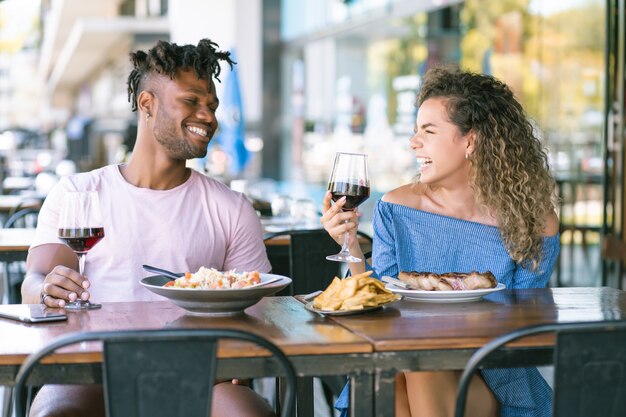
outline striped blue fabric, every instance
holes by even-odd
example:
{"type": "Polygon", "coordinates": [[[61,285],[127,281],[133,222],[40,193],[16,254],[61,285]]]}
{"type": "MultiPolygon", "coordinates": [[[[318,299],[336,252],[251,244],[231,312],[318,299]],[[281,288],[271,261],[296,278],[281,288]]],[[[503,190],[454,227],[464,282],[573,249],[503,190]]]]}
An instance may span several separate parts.
{"type": "MultiPolygon", "coordinates": [[[[450,272],[491,271],[499,282],[516,289],[545,287],[549,281],[560,247],[560,235],[544,238],[542,262],[536,272],[525,269],[513,261],[506,250],[497,227],[435,214],[380,200],[376,202],[373,220],[374,237],[373,250],[373,269],[376,276],[390,275],[396,278],[400,271],[424,271],[440,273],[450,272]]],[[[483,370],[482,375],[500,403],[500,417],[547,417],[551,415],[552,391],[536,368],[515,368],[483,370]]],[[[347,416],[348,390],[344,389],[335,405],[347,416]]]]}

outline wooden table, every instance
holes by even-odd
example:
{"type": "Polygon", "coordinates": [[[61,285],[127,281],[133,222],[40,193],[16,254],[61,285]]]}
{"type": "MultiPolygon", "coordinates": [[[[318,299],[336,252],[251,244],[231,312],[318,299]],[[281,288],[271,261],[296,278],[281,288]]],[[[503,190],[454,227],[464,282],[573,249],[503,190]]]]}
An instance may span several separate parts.
{"type": "Polygon", "coordinates": [[[4,193],[8,194],[13,191],[28,190],[35,188],[35,177],[18,177],[14,176],[12,177],[6,177],[3,181],[2,185],[2,189],[4,193]]]}
{"type": "Polygon", "coordinates": [[[41,206],[42,202],[41,198],[37,197],[17,195],[0,195],[0,212],[5,213],[9,213],[17,207],[24,208],[38,208],[41,206]]]}
{"type": "MultiPolygon", "coordinates": [[[[11,385],[19,366],[29,354],[49,343],[53,338],[71,332],[137,329],[225,327],[250,331],[269,339],[280,347],[291,359],[299,377],[349,374],[362,395],[370,399],[355,411],[359,417],[371,415],[373,407],[372,391],[373,371],[372,344],[328,319],[305,310],[302,304],[291,297],[266,297],[257,304],[245,310],[245,314],[231,317],[201,317],[186,315],[185,311],[167,301],[159,302],[141,302],[103,303],[102,309],[68,313],[69,319],[65,322],[31,325],[0,318],[0,385],[11,385]]],[[[37,369],[34,375],[36,384],[51,383],[100,383],[101,348],[99,344],[92,343],[63,350],[50,358],[47,365],[37,369]]],[[[247,378],[264,376],[267,369],[268,360],[263,353],[239,342],[220,343],[219,355],[218,378],[236,377],[247,378]]],[[[312,405],[299,401],[299,415],[312,416],[312,405]]],[[[310,383],[310,378],[299,379],[299,390],[302,383],[310,383]]]]}
{"type": "MultiPolygon", "coordinates": [[[[594,288],[503,290],[487,296],[480,302],[439,304],[403,300],[374,313],[364,315],[344,316],[334,316],[333,320],[372,343],[376,354],[375,401],[377,417],[392,415],[394,404],[395,376],[399,371],[422,370],[461,370],[475,350],[496,337],[522,327],[548,323],[626,319],[626,292],[611,288],[594,288]]],[[[552,363],[554,335],[546,335],[539,337],[528,338],[510,345],[505,353],[489,364],[500,366],[538,366],[552,363]]]]}
{"type": "MultiPolygon", "coordinates": [[[[261,217],[262,229],[265,237],[280,232],[287,232],[291,230],[303,230],[312,229],[311,225],[300,224],[292,225],[286,225],[284,219],[278,219],[273,222],[271,217],[261,217]]],[[[290,236],[286,235],[281,235],[265,242],[265,246],[288,246],[290,243],[290,236]]],[[[363,247],[364,252],[371,250],[371,239],[368,239],[361,235],[358,236],[359,241],[363,247]]],[[[369,236],[373,236],[371,222],[362,222],[359,229],[365,231],[369,236]]],[[[315,226],[321,229],[322,227],[321,223],[315,226]]]]}
{"type": "MultiPolygon", "coordinates": [[[[289,235],[281,235],[274,238],[268,240],[264,242],[266,247],[285,246],[289,246],[291,239],[289,235]]],[[[360,244],[365,245],[364,252],[371,249],[371,241],[361,236],[358,237],[360,244]]],[[[264,236],[268,236],[270,234],[265,232],[264,236]]]]}
{"type": "MultiPolygon", "coordinates": [[[[168,302],[104,303],[102,309],[83,312],[69,312],[69,321],[64,323],[28,325],[0,318],[0,384],[11,384],[19,366],[26,356],[47,343],[56,336],[75,331],[176,327],[230,327],[251,331],[266,337],[278,345],[292,360],[300,377],[350,374],[352,384],[351,415],[357,417],[393,415],[395,374],[400,371],[462,369],[473,352],[491,339],[518,328],[543,323],[614,320],[626,318],[626,293],[612,288],[556,288],[552,289],[506,290],[486,296],[483,301],[465,303],[437,304],[402,301],[368,314],[327,318],[306,311],[301,304],[291,297],[269,297],[247,310],[245,315],[228,318],[205,318],[189,316],[168,302]]],[[[91,383],[100,381],[100,347],[88,345],[61,352],[35,376],[39,382],[66,382],[91,383]]],[[[488,364],[502,366],[536,366],[552,363],[553,336],[545,335],[514,344],[488,364]]],[[[220,350],[221,361],[218,371],[220,377],[257,377],[262,375],[264,360],[255,351],[238,349],[234,345],[220,350]]]]}
{"type": "Polygon", "coordinates": [[[25,260],[31,243],[34,239],[35,233],[35,228],[21,228],[1,229],[0,227],[0,262],[10,262],[22,260],[25,260]]]}

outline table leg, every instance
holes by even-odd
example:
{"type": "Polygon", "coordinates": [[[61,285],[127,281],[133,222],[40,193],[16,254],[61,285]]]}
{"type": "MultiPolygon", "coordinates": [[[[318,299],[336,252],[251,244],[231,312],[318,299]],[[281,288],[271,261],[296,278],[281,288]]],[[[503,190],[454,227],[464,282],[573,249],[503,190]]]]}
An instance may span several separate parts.
{"type": "Polygon", "coordinates": [[[374,383],[376,388],[375,401],[375,417],[381,417],[391,416],[395,415],[395,382],[397,371],[395,370],[391,371],[377,370],[375,376],[375,381],[374,383]]]}
{"type": "Polygon", "coordinates": [[[369,374],[350,375],[350,404],[349,408],[351,417],[373,417],[374,407],[374,380],[373,375],[369,374]]]}
{"type": "Polygon", "coordinates": [[[0,304],[3,304],[6,298],[7,305],[11,303],[11,284],[10,279],[9,262],[4,262],[3,269],[2,282],[0,282],[0,304]]]}
{"type": "Polygon", "coordinates": [[[0,387],[1,388],[3,388],[3,399],[2,404],[1,417],[11,417],[12,413],[12,387],[6,386],[4,387],[0,387]]]}
{"type": "Polygon", "coordinates": [[[297,410],[297,415],[300,417],[314,417],[314,402],[313,381],[313,377],[298,377],[297,380],[297,400],[296,404],[297,410]]]}

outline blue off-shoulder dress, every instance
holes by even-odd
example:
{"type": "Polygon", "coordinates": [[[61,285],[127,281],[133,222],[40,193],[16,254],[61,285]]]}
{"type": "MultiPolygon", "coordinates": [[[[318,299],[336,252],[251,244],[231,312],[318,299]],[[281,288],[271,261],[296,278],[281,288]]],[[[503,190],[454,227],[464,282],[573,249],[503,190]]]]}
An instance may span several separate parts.
{"type": "MultiPolygon", "coordinates": [[[[435,214],[379,200],[376,204],[373,219],[374,238],[373,249],[373,269],[378,277],[385,275],[396,277],[400,271],[426,271],[440,273],[455,271],[491,271],[499,282],[514,289],[546,287],[558,255],[560,244],[559,234],[543,238],[542,261],[537,270],[533,271],[523,268],[512,260],[506,249],[497,227],[435,214]]],[[[535,367],[481,370],[482,376],[500,403],[500,417],[547,417],[552,415],[552,390],[535,367]]],[[[335,405],[342,412],[342,416],[347,416],[348,391],[345,387],[335,405]]]]}

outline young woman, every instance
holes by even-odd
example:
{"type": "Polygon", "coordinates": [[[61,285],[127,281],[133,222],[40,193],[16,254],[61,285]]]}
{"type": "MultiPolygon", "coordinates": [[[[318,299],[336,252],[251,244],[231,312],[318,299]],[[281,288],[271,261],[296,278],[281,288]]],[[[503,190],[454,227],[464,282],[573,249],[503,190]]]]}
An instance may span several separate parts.
{"type": "MultiPolygon", "coordinates": [[[[376,204],[373,218],[374,236],[372,266],[362,262],[348,265],[353,274],[372,268],[378,276],[397,276],[400,271],[458,272],[489,271],[508,288],[544,287],[548,283],[559,249],[558,221],[554,203],[554,180],[549,171],[547,157],[532,125],[510,89],[494,77],[441,67],[430,70],[424,77],[417,103],[419,107],[413,136],[410,140],[410,147],[421,166],[415,181],[388,192],[376,204]]],[[[527,416],[551,416],[551,390],[535,368],[485,370],[475,377],[470,390],[467,416],[481,417],[522,415],[527,416]]],[[[452,416],[459,372],[412,372],[398,375],[396,387],[396,417],[452,416]]],[[[350,250],[353,255],[364,258],[355,235],[360,214],[356,211],[342,212],[343,199],[331,206],[330,193],[324,199],[322,222],[325,228],[338,243],[342,242],[346,230],[350,231],[350,250]]],[[[347,405],[347,394],[345,390],[337,406],[347,405]]]]}

